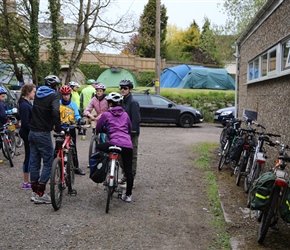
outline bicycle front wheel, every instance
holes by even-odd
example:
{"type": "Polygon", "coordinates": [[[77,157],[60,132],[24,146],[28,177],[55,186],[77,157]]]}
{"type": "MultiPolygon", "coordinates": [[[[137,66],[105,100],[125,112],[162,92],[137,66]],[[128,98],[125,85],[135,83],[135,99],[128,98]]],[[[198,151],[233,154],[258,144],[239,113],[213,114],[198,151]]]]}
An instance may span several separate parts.
{"type": "Polygon", "coordinates": [[[62,167],[61,160],[58,156],[57,158],[55,158],[53,162],[52,167],[50,182],[50,188],[51,202],[53,207],[55,211],[59,209],[61,207],[63,192],[62,173],[62,167]]]}
{"type": "Polygon", "coordinates": [[[223,167],[226,161],[227,156],[228,158],[229,145],[229,141],[227,141],[221,153],[219,162],[218,167],[218,169],[220,172],[223,167]]]}
{"type": "Polygon", "coordinates": [[[88,156],[90,162],[91,155],[95,153],[96,151],[96,145],[100,143],[99,134],[95,135],[93,135],[90,142],[89,149],[89,154],[88,156]]]}
{"type": "Polygon", "coordinates": [[[3,137],[1,134],[2,140],[2,151],[5,158],[9,161],[10,165],[10,167],[14,167],[14,166],[11,155],[9,145],[8,143],[5,134],[3,137]]]}
{"type": "Polygon", "coordinates": [[[5,138],[3,138],[7,143],[7,147],[4,151],[4,149],[2,146],[2,150],[4,157],[10,161],[9,158],[9,157],[12,158],[14,157],[16,149],[16,145],[14,132],[8,130],[6,135],[6,132],[3,137],[5,138]],[[8,154],[9,151],[9,156],[8,154]]]}
{"type": "Polygon", "coordinates": [[[271,194],[269,203],[269,207],[264,210],[263,213],[262,218],[259,229],[258,234],[258,243],[262,244],[263,243],[267,233],[275,214],[276,205],[278,200],[280,190],[278,187],[274,187],[274,188],[271,194]]]}
{"type": "Polygon", "coordinates": [[[240,181],[246,168],[247,161],[247,157],[244,156],[239,167],[238,166],[238,170],[236,180],[236,185],[238,186],[240,185],[240,181]]]}
{"type": "Polygon", "coordinates": [[[74,187],[75,175],[74,171],[75,167],[74,160],[74,149],[72,148],[70,148],[68,154],[68,159],[66,171],[66,182],[68,189],[68,194],[73,194],[73,192],[75,192],[73,188],[74,187]]]}

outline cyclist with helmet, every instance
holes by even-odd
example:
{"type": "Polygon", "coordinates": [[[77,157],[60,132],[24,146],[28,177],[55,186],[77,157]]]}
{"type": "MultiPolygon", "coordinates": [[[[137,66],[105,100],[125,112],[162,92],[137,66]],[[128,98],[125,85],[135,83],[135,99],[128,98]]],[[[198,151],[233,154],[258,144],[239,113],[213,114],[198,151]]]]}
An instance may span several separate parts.
{"type": "Polygon", "coordinates": [[[32,109],[32,114],[30,124],[30,130],[28,138],[30,145],[30,176],[31,186],[33,193],[31,199],[35,204],[52,203],[49,195],[45,193],[46,188],[46,184],[50,178],[52,165],[54,158],[54,148],[51,136],[51,132],[54,128],[54,132],[60,133],[61,131],[60,113],[59,94],[57,93],[60,80],[56,75],[50,75],[44,78],[45,86],[42,86],[37,89],[32,109]],[[42,159],[43,166],[41,166],[41,161],[42,159]]]}
{"type": "Polygon", "coordinates": [[[72,97],[71,95],[71,100],[75,102],[77,105],[78,109],[80,109],[80,96],[78,92],[79,87],[80,89],[80,84],[72,81],[68,83],[68,86],[71,87],[72,91],[71,93],[72,97]]]}
{"type": "Polygon", "coordinates": [[[106,86],[100,83],[97,83],[95,87],[96,93],[92,99],[91,100],[84,112],[84,116],[87,116],[91,121],[91,125],[93,129],[93,133],[94,133],[96,125],[95,121],[96,122],[97,122],[102,114],[108,110],[108,106],[107,101],[105,98],[106,94],[105,95],[106,86]],[[97,116],[95,117],[92,113],[93,109],[95,111],[97,116]]]}
{"type": "MultiPolygon", "coordinates": [[[[62,97],[60,101],[60,118],[61,122],[67,123],[70,124],[74,124],[78,123],[78,124],[82,123],[81,117],[76,103],[75,102],[71,100],[72,92],[71,86],[63,85],[60,90],[62,97]]],[[[73,129],[70,129],[70,134],[75,145],[76,155],[76,160],[75,164],[76,164],[75,174],[84,175],[85,175],[85,171],[84,173],[79,167],[79,163],[77,155],[76,135],[76,131],[75,128],[71,128],[73,129]]]]}
{"type": "MultiPolygon", "coordinates": [[[[82,114],[90,102],[93,97],[95,93],[95,86],[97,82],[93,79],[89,79],[86,83],[88,86],[84,88],[81,92],[80,97],[80,108],[82,114]]],[[[86,135],[86,128],[85,130],[84,128],[83,133],[78,133],[81,134],[86,135]]],[[[88,120],[86,119],[85,119],[86,121],[88,120]]],[[[88,125],[88,122],[87,123],[88,125]]]]}
{"type": "MultiPolygon", "coordinates": [[[[137,169],[137,165],[138,145],[138,140],[140,132],[140,124],[141,118],[139,105],[137,101],[133,98],[132,94],[131,94],[134,86],[132,81],[128,79],[124,79],[120,81],[119,86],[121,94],[123,97],[123,107],[128,114],[131,120],[132,124],[131,138],[133,145],[133,167],[132,165],[133,171],[133,177],[135,177],[137,169]]],[[[124,176],[119,180],[120,185],[121,184],[125,183],[126,179],[126,175],[122,175],[124,176]]]]}
{"type": "Polygon", "coordinates": [[[7,122],[7,118],[5,109],[4,105],[4,101],[6,97],[7,93],[6,89],[2,87],[0,87],[0,127],[4,127],[2,126],[7,122]]]}
{"type": "Polygon", "coordinates": [[[96,149],[105,152],[109,153],[109,146],[115,145],[122,148],[121,155],[123,163],[123,168],[126,175],[127,179],[126,193],[122,195],[122,200],[126,202],[131,202],[131,198],[133,185],[132,162],[133,152],[133,147],[132,142],[130,136],[132,125],[131,121],[128,115],[122,107],[121,107],[123,99],[121,94],[114,92],[112,92],[105,97],[108,103],[109,110],[101,115],[97,123],[96,127],[96,131],[102,133],[106,133],[107,135],[108,142],[102,143],[96,145],[96,149]]]}

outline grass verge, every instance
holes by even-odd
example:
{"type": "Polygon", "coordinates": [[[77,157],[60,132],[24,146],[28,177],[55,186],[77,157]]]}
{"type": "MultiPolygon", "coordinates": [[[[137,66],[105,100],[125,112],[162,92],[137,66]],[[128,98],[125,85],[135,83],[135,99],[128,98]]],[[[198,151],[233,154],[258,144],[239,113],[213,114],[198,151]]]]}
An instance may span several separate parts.
{"type": "Polygon", "coordinates": [[[205,172],[205,177],[208,182],[207,189],[207,194],[210,212],[214,214],[213,221],[210,222],[216,230],[216,238],[209,248],[213,249],[230,249],[230,238],[227,232],[226,222],[225,222],[219,198],[218,192],[218,188],[216,180],[216,176],[212,170],[211,163],[211,153],[218,145],[215,143],[201,143],[194,147],[194,151],[198,156],[194,162],[194,166],[196,166],[205,172]]]}

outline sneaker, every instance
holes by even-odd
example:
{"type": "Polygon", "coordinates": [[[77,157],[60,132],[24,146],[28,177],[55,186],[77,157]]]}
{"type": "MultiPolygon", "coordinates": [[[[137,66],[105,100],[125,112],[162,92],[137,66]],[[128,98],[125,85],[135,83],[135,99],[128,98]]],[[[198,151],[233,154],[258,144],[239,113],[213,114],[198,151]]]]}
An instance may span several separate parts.
{"type": "Polygon", "coordinates": [[[30,190],[31,188],[31,184],[29,183],[23,183],[22,185],[22,189],[25,190],[30,190]]]}
{"type": "Polygon", "coordinates": [[[131,201],[131,195],[129,196],[125,195],[127,194],[122,194],[122,195],[121,199],[126,202],[130,203],[131,201]]]}
{"type": "Polygon", "coordinates": [[[122,178],[118,180],[118,184],[125,184],[126,182],[126,178],[124,175],[122,178]]]}
{"type": "Polygon", "coordinates": [[[51,204],[51,199],[49,195],[47,194],[43,194],[43,196],[39,197],[41,196],[36,195],[35,198],[34,203],[37,204],[51,204]]]}
{"type": "Polygon", "coordinates": [[[35,201],[35,198],[37,194],[34,192],[32,192],[30,200],[33,202],[35,201]]]}

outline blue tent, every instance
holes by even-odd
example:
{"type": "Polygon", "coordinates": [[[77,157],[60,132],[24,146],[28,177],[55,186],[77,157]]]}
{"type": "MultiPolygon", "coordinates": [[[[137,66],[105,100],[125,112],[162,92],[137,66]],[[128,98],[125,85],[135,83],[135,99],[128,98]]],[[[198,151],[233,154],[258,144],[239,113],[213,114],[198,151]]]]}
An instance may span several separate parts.
{"type": "Polygon", "coordinates": [[[167,88],[177,88],[182,80],[190,70],[192,68],[199,68],[204,66],[196,66],[183,64],[173,67],[164,69],[161,75],[160,80],[160,87],[167,88]]]}
{"type": "Polygon", "coordinates": [[[192,68],[182,80],[179,85],[178,88],[185,88],[190,89],[188,88],[199,89],[206,89],[227,90],[234,90],[235,88],[235,81],[232,77],[227,71],[226,69],[222,68],[216,69],[218,68],[192,68]]]}

